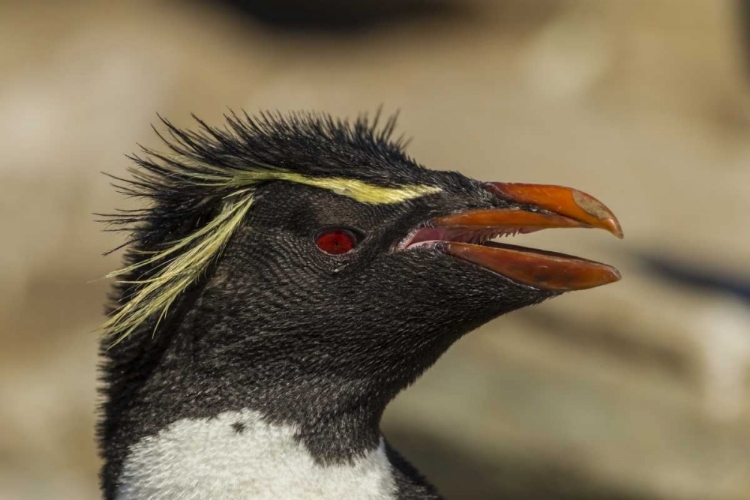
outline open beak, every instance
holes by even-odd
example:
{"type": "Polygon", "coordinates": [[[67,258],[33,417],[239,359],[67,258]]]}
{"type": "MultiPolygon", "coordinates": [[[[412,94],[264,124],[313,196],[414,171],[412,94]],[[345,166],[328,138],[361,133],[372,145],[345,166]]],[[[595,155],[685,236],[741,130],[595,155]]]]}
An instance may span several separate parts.
{"type": "Polygon", "coordinates": [[[606,230],[619,238],[623,237],[621,226],[612,212],[594,197],[580,191],[562,186],[506,183],[486,183],[485,188],[502,200],[514,204],[513,208],[469,210],[434,219],[416,231],[402,244],[402,248],[426,245],[435,245],[450,255],[471,262],[519,283],[541,289],[558,292],[586,289],[618,281],[621,277],[619,272],[611,266],[563,254],[491,242],[492,238],[520,233],[529,233],[550,228],[598,228],[606,230]]]}

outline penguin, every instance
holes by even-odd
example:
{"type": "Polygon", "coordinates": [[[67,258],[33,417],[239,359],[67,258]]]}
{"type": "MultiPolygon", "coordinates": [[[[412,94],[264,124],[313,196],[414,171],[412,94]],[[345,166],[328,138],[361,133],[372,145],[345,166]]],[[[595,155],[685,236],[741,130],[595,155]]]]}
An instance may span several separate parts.
{"type": "Polygon", "coordinates": [[[98,432],[102,460],[101,485],[105,500],[289,500],[293,499],[432,500],[443,498],[427,480],[389,445],[379,426],[387,404],[432,365],[457,339],[498,316],[570,292],[619,281],[621,275],[612,266],[562,254],[497,242],[504,236],[553,228],[599,228],[621,238],[623,230],[613,213],[594,196],[563,186],[478,181],[454,171],[429,170],[407,155],[404,138],[395,136],[396,119],[362,116],[352,121],[318,113],[229,113],[218,127],[196,118],[196,128],[188,131],[161,117],[163,149],[145,148],[130,157],[134,163],[127,178],[114,178],[119,192],[143,200],[143,208],[119,211],[103,219],[128,235],[123,267],[108,276],[115,280],[100,346],[102,409],[98,432]]]}

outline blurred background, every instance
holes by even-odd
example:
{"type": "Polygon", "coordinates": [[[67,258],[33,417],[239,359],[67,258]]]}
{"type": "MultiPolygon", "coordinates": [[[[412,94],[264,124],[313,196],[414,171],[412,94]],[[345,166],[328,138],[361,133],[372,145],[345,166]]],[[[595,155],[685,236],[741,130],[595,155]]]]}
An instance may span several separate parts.
{"type": "Polygon", "coordinates": [[[123,235],[103,233],[91,214],[128,206],[99,171],[122,175],[137,144],[158,145],[150,128],[159,112],[181,125],[189,125],[191,111],[216,125],[228,109],[321,110],[350,118],[363,111],[401,112],[400,131],[414,138],[408,152],[433,169],[453,169],[484,180],[553,183],[573,186],[601,198],[619,217],[627,236],[622,243],[602,232],[560,231],[519,237],[520,244],[577,254],[616,265],[625,277],[619,284],[569,295],[495,321],[460,341],[433,369],[389,408],[384,425],[393,442],[451,499],[750,499],[750,67],[750,5],[737,0],[248,0],[0,1],[0,499],[96,499],[98,459],[94,442],[97,334],[108,284],[96,279],[119,265],[119,255],[100,256],[123,241],[123,235]]]}

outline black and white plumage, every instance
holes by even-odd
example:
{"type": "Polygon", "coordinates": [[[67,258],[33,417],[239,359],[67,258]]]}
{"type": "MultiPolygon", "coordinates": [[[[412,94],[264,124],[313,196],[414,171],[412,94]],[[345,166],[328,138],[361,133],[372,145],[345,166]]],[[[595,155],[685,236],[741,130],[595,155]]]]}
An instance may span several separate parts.
{"type": "Polygon", "coordinates": [[[459,337],[497,316],[568,291],[604,284],[620,278],[615,269],[586,260],[489,242],[495,236],[552,227],[601,227],[621,236],[615,217],[593,197],[566,188],[478,182],[455,172],[427,170],[403,153],[403,141],[392,139],[394,119],[381,126],[363,117],[351,123],[320,115],[229,116],[223,130],[199,122],[200,132],[185,132],[165,120],[167,153],[146,150],[130,180],[122,181],[121,190],[147,200],[145,209],[113,215],[109,221],[131,232],[125,270],[111,274],[118,278],[102,345],[104,406],[99,431],[103,459],[102,484],[106,499],[282,498],[436,499],[437,491],[388,445],[378,426],[387,403],[426,370],[459,337]]]}

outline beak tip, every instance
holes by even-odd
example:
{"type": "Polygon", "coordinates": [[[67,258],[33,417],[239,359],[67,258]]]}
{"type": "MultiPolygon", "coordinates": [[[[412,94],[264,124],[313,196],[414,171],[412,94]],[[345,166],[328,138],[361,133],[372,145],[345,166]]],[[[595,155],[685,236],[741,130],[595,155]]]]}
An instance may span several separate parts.
{"type": "Polygon", "coordinates": [[[619,239],[624,239],[624,234],[622,228],[618,220],[614,216],[608,218],[603,221],[604,228],[612,234],[619,239]]]}
{"type": "Polygon", "coordinates": [[[599,271],[592,273],[592,279],[585,285],[577,287],[572,287],[571,291],[589,288],[595,288],[617,282],[621,280],[622,276],[617,268],[604,264],[599,264],[599,271]]]}
{"type": "Polygon", "coordinates": [[[617,269],[613,267],[611,269],[612,277],[612,281],[610,282],[616,282],[621,280],[622,276],[618,269],[617,269]]]}
{"type": "Polygon", "coordinates": [[[618,282],[622,279],[621,273],[615,268],[611,266],[603,264],[600,264],[599,271],[595,273],[595,278],[590,281],[585,285],[576,287],[572,287],[568,290],[570,291],[580,290],[594,288],[618,282]]]}

